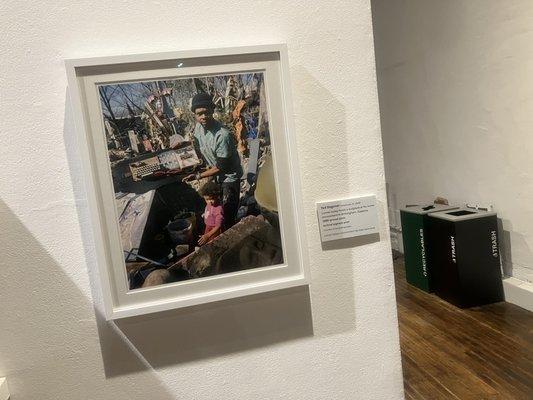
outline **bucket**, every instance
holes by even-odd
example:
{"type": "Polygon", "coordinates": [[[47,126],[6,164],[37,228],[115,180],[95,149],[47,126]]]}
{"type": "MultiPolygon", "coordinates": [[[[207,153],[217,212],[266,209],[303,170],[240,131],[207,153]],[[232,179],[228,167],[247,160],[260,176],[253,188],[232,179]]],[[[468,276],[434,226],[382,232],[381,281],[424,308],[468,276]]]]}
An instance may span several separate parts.
{"type": "Polygon", "coordinates": [[[192,242],[193,238],[193,231],[191,222],[187,219],[178,219],[169,223],[166,227],[169,233],[170,237],[175,244],[188,244],[192,242]]]}
{"type": "Polygon", "coordinates": [[[189,221],[191,223],[193,232],[195,231],[196,227],[196,214],[193,212],[182,212],[176,216],[175,219],[176,220],[182,219],[185,220],[189,221]]]}

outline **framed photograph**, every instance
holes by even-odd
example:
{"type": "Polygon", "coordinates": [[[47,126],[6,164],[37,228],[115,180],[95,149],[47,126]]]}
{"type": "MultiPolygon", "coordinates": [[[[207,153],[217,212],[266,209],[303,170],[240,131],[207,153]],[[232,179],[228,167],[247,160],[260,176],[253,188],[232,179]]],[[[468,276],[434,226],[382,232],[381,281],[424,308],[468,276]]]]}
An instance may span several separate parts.
{"type": "Polygon", "coordinates": [[[66,61],[70,92],[84,167],[106,317],[114,319],[308,284],[305,234],[291,104],[287,52],[285,45],[260,46],[70,60],[66,61]]]}

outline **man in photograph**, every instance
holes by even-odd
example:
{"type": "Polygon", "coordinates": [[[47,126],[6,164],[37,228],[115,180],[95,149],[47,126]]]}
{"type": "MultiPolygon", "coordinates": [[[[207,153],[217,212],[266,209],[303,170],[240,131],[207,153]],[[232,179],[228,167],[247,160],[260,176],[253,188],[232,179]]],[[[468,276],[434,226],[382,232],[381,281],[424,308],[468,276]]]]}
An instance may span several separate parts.
{"type": "Polygon", "coordinates": [[[206,93],[197,93],[192,100],[191,111],[195,114],[194,143],[206,162],[208,169],[186,176],[183,181],[212,177],[222,186],[222,204],[224,212],[224,229],[228,229],[235,224],[239,205],[240,189],[240,181],[242,174],[241,163],[234,136],[231,132],[213,117],[215,106],[210,95],[206,93]]]}

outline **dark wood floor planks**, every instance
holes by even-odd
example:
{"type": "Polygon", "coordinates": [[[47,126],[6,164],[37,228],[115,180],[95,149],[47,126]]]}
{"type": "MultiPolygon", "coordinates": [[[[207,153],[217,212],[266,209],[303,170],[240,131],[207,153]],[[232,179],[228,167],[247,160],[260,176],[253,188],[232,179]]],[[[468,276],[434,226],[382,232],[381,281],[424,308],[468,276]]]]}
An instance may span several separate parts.
{"type": "Polygon", "coordinates": [[[462,310],[440,299],[434,295],[426,293],[408,284],[405,279],[405,271],[402,258],[398,258],[395,262],[396,293],[398,308],[405,394],[407,400],[438,400],[443,399],[475,400],[492,399],[533,400],[533,313],[508,303],[500,303],[462,310]]]}

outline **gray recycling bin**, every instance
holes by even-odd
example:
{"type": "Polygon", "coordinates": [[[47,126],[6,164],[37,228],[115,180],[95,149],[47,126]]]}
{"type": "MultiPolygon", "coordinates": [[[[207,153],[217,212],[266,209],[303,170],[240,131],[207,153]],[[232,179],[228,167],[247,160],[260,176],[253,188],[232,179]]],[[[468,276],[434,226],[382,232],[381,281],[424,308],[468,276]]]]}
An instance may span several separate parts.
{"type": "Polygon", "coordinates": [[[427,245],[427,215],[433,212],[455,209],[459,207],[429,203],[431,204],[408,206],[400,209],[404,255],[406,278],[407,282],[427,292],[432,292],[432,281],[431,266],[428,255],[429,249],[427,245]]]}
{"type": "Polygon", "coordinates": [[[504,300],[500,263],[498,240],[497,217],[496,213],[464,208],[459,209],[432,213],[428,215],[428,232],[434,291],[441,298],[461,308],[476,306],[504,300]]]}

